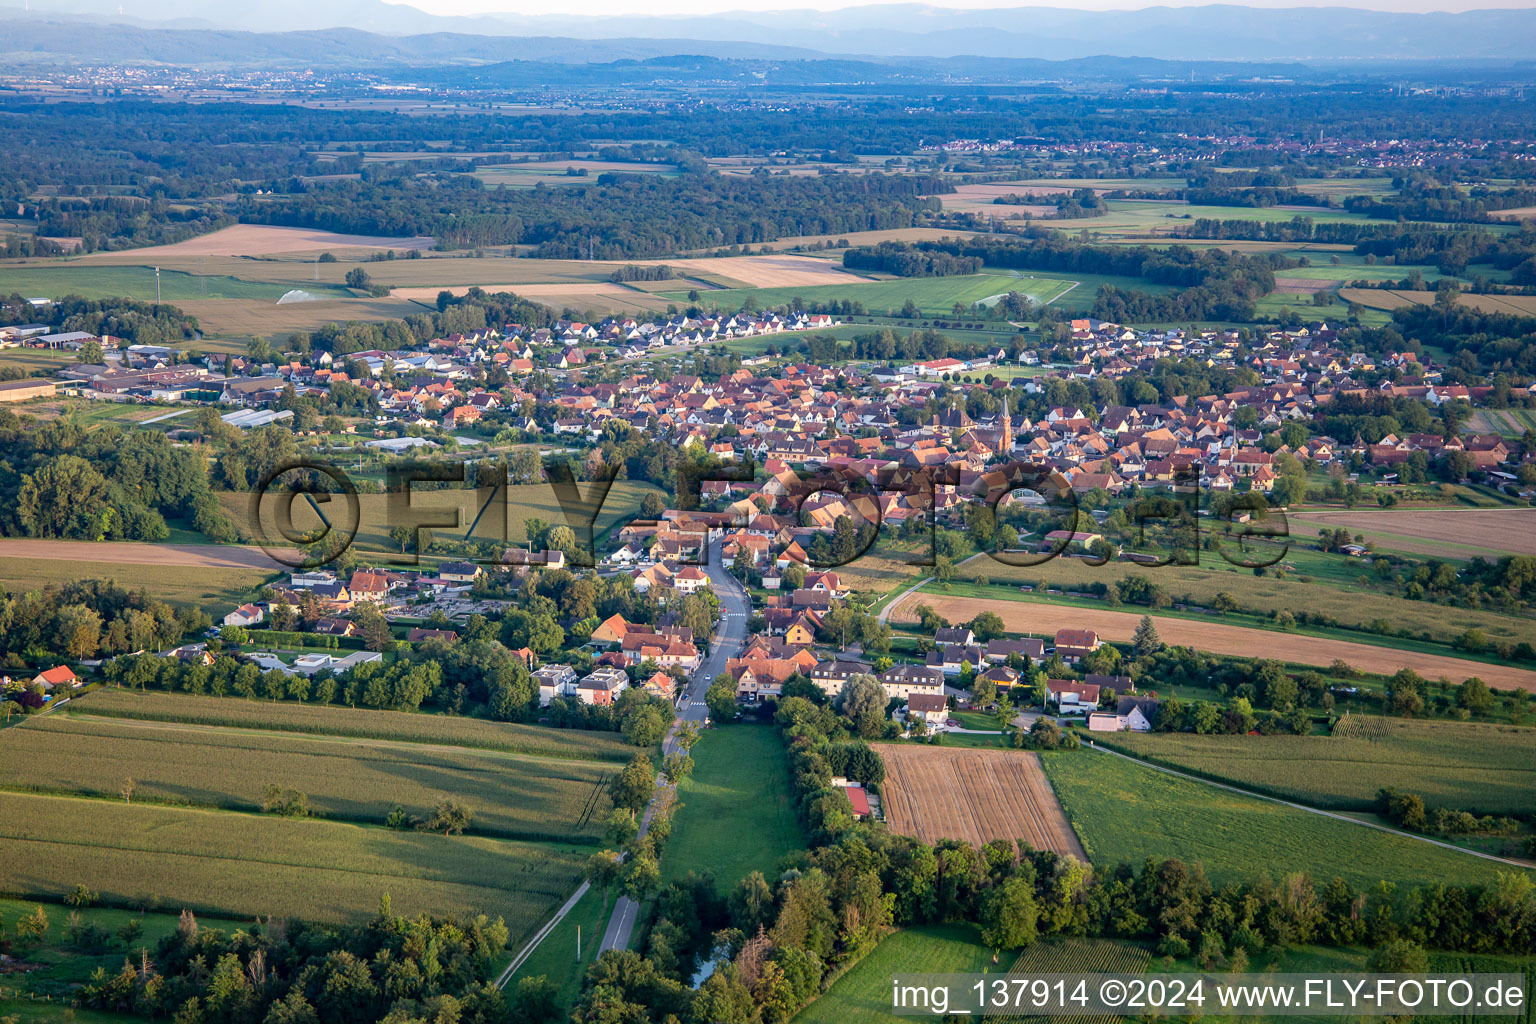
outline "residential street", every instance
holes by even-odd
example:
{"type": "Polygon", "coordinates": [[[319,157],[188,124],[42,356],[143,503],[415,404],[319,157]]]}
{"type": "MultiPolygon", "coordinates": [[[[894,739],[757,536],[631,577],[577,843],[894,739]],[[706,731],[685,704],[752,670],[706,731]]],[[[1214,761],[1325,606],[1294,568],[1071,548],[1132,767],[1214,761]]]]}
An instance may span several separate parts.
{"type": "MultiPolygon", "coordinates": [[[[721,557],[719,541],[711,546],[708,565],[704,567],[709,575],[712,589],[720,601],[722,617],[712,641],[710,652],[690,680],[679,705],[677,721],[663,743],[664,753],[676,751],[676,733],[683,723],[691,722],[701,726],[707,717],[705,695],[712,680],[725,670],[726,662],[740,652],[747,638],[747,623],[750,616],[750,600],[743,586],[727,570],[721,557]]],[[[639,914],[639,906],[627,897],[619,896],[600,944],[600,951],[627,948],[639,914]]],[[[656,804],[654,797],[642,818],[640,835],[648,830],[656,804]]]]}

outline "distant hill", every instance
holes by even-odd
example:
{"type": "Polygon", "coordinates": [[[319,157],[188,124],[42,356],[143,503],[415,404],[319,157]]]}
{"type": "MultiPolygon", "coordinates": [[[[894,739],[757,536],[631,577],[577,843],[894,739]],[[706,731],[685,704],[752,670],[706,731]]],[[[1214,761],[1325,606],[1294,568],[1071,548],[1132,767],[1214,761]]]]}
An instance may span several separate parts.
{"type": "Polygon", "coordinates": [[[260,4],[215,4],[208,0],[49,0],[47,16],[12,5],[0,7],[0,51],[10,54],[112,55],[104,40],[122,40],[116,56],[133,60],[236,60],[251,37],[230,40],[230,31],[260,33],[252,59],[312,60],[341,49],[344,59],[450,62],[525,59],[577,63],[686,54],[771,59],[816,54],[882,56],[1078,59],[1103,55],[1201,61],[1444,59],[1529,60],[1536,33],[1536,10],[1488,10],[1459,13],[1402,13],[1334,7],[1272,9],[1225,5],[1098,11],[1027,7],[969,10],[910,4],[882,4],[831,11],[734,12],[692,17],[570,15],[442,17],[382,0],[267,0],[260,4]]]}

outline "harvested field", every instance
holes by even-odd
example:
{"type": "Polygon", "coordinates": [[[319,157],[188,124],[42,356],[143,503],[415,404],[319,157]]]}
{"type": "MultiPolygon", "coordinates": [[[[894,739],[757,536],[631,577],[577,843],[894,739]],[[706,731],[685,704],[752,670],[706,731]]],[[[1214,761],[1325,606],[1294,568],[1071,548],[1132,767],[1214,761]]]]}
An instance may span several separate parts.
{"type": "Polygon", "coordinates": [[[1378,545],[1424,554],[1457,557],[1454,546],[1468,546],[1512,554],[1536,555],[1536,509],[1526,508],[1503,509],[1434,509],[1326,511],[1289,513],[1302,521],[1330,528],[1343,527],[1377,541],[1378,545]],[[1441,548],[1437,542],[1453,546],[1450,550],[1441,548]]]}
{"type": "Polygon", "coordinates": [[[1330,280],[1301,277],[1275,277],[1276,289],[1281,291],[1303,293],[1313,293],[1329,290],[1334,282],[1330,280]]]}
{"type": "Polygon", "coordinates": [[[1529,220],[1536,219],[1536,206],[1527,206],[1529,207],[1513,208],[1504,210],[1493,213],[1492,216],[1498,219],[1515,220],[1529,220]]]}
{"type": "MultiPolygon", "coordinates": [[[[1426,290],[1408,290],[1358,289],[1349,288],[1340,290],[1341,297],[1350,302],[1357,302],[1366,307],[1389,311],[1411,305],[1431,305],[1434,301],[1436,293],[1426,290]]],[[[1529,317],[1536,316],[1536,295],[1489,295],[1461,294],[1459,302],[1480,311],[1529,317]]]]}
{"type": "Polygon", "coordinates": [[[246,224],[239,224],[174,244],[133,250],[139,261],[152,264],[161,257],[269,255],[279,253],[333,250],[351,248],[411,250],[432,248],[434,241],[430,236],[390,237],[341,234],[315,229],[246,224]]]}
{"type": "Polygon", "coordinates": [[[193,571],[187,567],[162,563],[120,563],[108,561],[77,560],[63,557],[37,558],[0,557],[0,586],[14,595],[69,581],[89,579],[114,580],[125,587],[144,590],[151,596],[178,606],[193,606],[206,610],[227,609],[253,599],[262,587],[277,577],[273,568],[200,567],[193,571]]]}
{"type": "MultiPolygon", "coordinates": [[[[1163,642],[1232,656],[1275,659],[1293,663],[1326,666],[1339,659],[1361,671],[1385,676],[1407,667],[1432,680],[1443,676],[1456,683],[1475,675],[1493,687],[1522,689],[1536,692],[1536,671],[1368,644],[1173,617],[1152,616],[1163,642]]],[[[1091,629],[1108,641],[1129,642],[1143,613],[1079,607],[1040,601],[994,601],[920,592],[905,597],[891,613],[892,622],[915,622],[917,605],[927,604],[951,622],[969,621],[982,611],[997,612],[1010,632],[1048,635],[1064,628],[1091,629]]]]}
{"type": "MultiPolygon", "coordinates": [[[[1143,947],[1128,942],[1109,939],[1066,938],[1036,943],[1019,954],[1009,971],[1013,975],[1033,975],[1064,973],[1097,973],[1121,975],[1138,975],[1144,973],[1150,961],[1150,953],[1143,947]]],[[[1114,1014],[1096,1014],[1084,1012],[1044,1015],[1004,1015],[994,1018],[997,1024],[1066,1024],[1117,1024],[1125,1018],[1114,1014]]]]}
{"type": "Polygon", "coordinates": [[[1086,856],[1040,766],[1039,755],[1026,751],[945,748],[922,745],[879,744],[875,747],[886,767],[886,778],[881,788],[885,814],[892,830],[932,843],[945,838],[964,840],[978,846],[995,839],[1023,842],[1034,848],[1068,854],[1086,862],[1086,856]]]}
{"type": "MultiPolygon", "coordinates": [[[[717,275],[731,279],[749,287],[777,287],[857,283],[867,279],[843,269],[840,263],[832,260],[796,255],[759,255],[736,257],[708,257],[683,261],[671,260],[633,261],[639,264],[670,263],[674,268],[691,276],[698,274],[717,275]]],[[[606,265],[616,267],[624,264],[614,263],[606,265]]]]}
{"type": "Polygon", "coordinates": [[[133,542],[94,542],[6,538],[0,540],[0,558],[110,562],[125,565],[181,566],[203,568],[248,568],[272,571],[286,571],[287,567],[275,561],[260,548],[223,545],[156,544],[133,542]]]}

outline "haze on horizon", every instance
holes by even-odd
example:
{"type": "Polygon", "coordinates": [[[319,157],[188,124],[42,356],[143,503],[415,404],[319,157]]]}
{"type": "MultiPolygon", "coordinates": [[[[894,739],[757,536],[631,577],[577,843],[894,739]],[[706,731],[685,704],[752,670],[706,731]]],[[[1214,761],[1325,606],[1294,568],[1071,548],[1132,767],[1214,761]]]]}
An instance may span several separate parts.
{"type": "MultiPolygon", "coordinates": [[[[643,6],[631,0],[583,0],[555,12],[538,0],[384,0],[440,16],[503,14],[534,17],[553,14],[565,17],[693,17],[782,10],[807,10],[830,11],[883,4],[891,0],[648,0],[643,6]]],[[[1259,9],[1322,8],[1330,7],[1402,13],[1460,12],[1496,9],[1529,9],[1536,6],[1531,0],[1226,0],[1232,5],[1259,9]]],[[[927,0],[925,6],[955,10],[1017,9],[1035,7],[1089,11],[1140,10],[1155,7],[1188,7],[1209,5],[1213,0],[1161,0],[1152,4],[1143,0],[1062,0],[1006,4],[952,0],[927,0]]]]}

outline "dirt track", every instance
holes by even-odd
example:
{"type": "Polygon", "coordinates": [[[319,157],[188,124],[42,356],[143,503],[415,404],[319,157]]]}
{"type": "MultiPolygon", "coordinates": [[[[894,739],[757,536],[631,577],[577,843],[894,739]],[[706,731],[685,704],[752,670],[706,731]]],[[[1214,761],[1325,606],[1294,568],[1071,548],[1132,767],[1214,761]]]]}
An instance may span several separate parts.
{"type": "Polygon", "coordinates": [[[0,539],[0,558],[46,559],[138,565],[179,566],[206,568],[252,568],[275,571],[289,568],[275,561],[260,548],[229,545],[188,545],[127,542],[89,542],[24,539],[0,539]]]}
{"type": "MultiPolygon", "coordinates": [[[[1520,688],[1536,693],[1536,671],[1373,645],[1173,617],[1152,616],[1163,643],[1193,647],[1223,655],[1278,659],[1294,663],[1327,666],[1337,659],[1371,674],[1390,675],[1402,668],[1410,668],[1431,681],[1443,676],[1456,684],[1474,674],[1495,688],[1520,688]]],[[[891,615],[893,622],[915,622],[915,607],[925,603],[951,622],[968,621],[984,610],[998,613],[1009,631],[1051,635],[1061,628],[1091,629],[1108,641],[1131,641],[1142,613],[1086,608],[1035,601],[994,601],[916,592],[902,599],[891,615]]]]}

